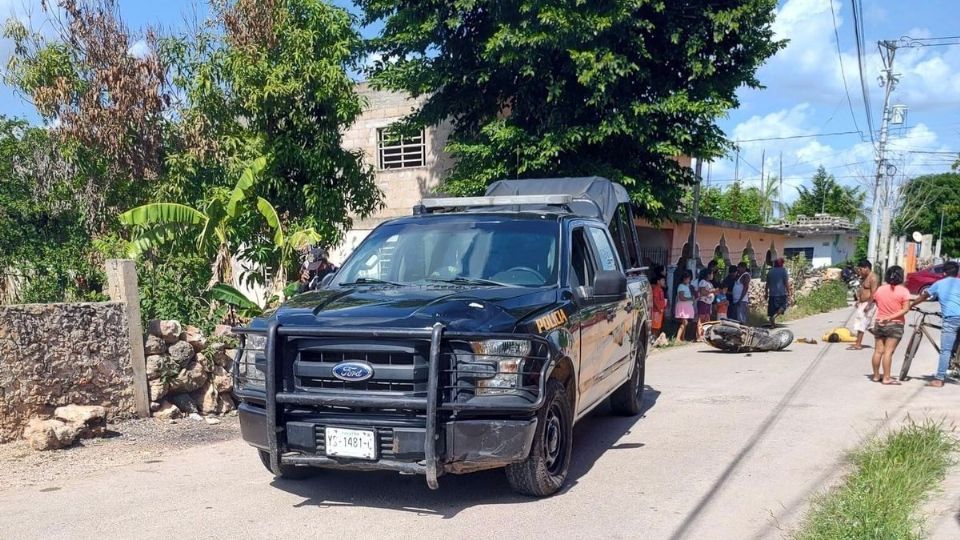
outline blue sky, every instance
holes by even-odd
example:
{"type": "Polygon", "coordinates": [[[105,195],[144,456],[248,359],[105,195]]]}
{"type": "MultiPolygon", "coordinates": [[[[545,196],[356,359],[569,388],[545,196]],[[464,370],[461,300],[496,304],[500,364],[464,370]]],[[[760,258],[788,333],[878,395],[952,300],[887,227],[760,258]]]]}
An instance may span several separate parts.
{"type": "MultiPolygon", "coordinates": [[[[766,89],[740,91],[741,105],[719,124],[733,140],[773,139],[741,143],[739,177],[748,184],[759,184],[760,170],[777,172],[782,154],[786,201],[794,199],[797,185],[808,182],[817,166],[822,164],[843,183],[870,186],[874,172],[873,147],[868,138],[866,116],[857,67],[851,3],[845,0],[784,0],[777,9],[776,34],[791,41],[787,47],[760,69],[759,78],[766,89]],[[840,68],[841,56],[850,100],[848,104],[840,68]],[[840,49],[838,55],[834,24],[835,15],[840,49]],[[826,135],[860,130],[863,134],[826,135]]],[[[917,153],[960,151],[960,46],[907,48],[898,50],[894,70],[902,77],[890,101],[908,106],[906,123],[891,130],[889,159],[896,165],[898,178],[948,170],[954,156],[946,153],[917,153]]],[[[879,129],[883,89],[877,84],[880,62],[876,41],[882,38],[953,36],[960,34],[955,23],[960,19],[960,5],[954,0],[920,0],[913,2],[894,0],[863,0],[868,82],[875,129],[879,129]]],[[[120,0],[121,14],[132,29],[148,24],[168,29],[181,27],[194,11],[193,0],[167,0],[163,2],[120,0]]],[[[11,14],[39,22],[39,0],[0,0],[0,16],[11,14]]],[[[31,107],[5,87],[0,87],[0,113],[36,119],[31,107]]],[[[709,166],[711,184],[728,186],[736,174],[733,158],[720,160],[709,166]]],[[[10,46],[0,41],[0,55],[5,66],[10,46]]]]}

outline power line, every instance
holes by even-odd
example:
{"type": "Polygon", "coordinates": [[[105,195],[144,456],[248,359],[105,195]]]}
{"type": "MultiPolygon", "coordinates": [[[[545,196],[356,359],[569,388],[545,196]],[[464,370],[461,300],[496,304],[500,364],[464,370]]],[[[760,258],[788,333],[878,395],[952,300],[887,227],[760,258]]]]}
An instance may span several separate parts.
{"type": "Polygon", "coordinates": [[[811,134],[776,137],[749,139],[741,139],[737,140],[737,144],[741,143],[752,142],[795,139],[834,136],[857,134],[862,137],[863,133],[859,129],[855,131],[849,131],[825,133],[819,133],[811,134]]]}
{"type": "Polygon", "coordinates": [[[862,22],[862,7],[859,3],[859,0],[851,0],[854,27],[855,39],[858,61],[858,69],[861,85],[861,89],[870,139],[872,144],[876,145],[874,137],[874,124],[873,124],[869,90],[864,73],[865,66],[864,45],[862,22]]]}
{"type": "MultiPolygon", "coordinates": [[[[812,176],[806,175],[789,175],[782,177],[786,180],[797,180],[812,181],[812,176]]],[[[714,179],[710,182],[713,184],[726,184],[733,183],[738,181],[743,182],[744,179],[727,178],[725,179],[714,179]]],[[[869,177],[869,175],[829,175],[835,179],[841,179],[862,178],[869,177]]]]}
{"type": "Polygon", "coordinates": [[[836,46],[843,84],[851,116],[858,133],[860,129],[857,123],[849,91],[846,80],[845,71],[842,56],[839,33],[833,4],[833,0],[827,0],[830,6],[836,41],[836,46]]]}
{"type": "Polygon", "coordinates": [[[899,46],[904,47],[926,47],[951,46],[960,45],[960,36],[930,37],[932,38],[915,38],[908,36],[902,36],[899,41],[899,46]]]}

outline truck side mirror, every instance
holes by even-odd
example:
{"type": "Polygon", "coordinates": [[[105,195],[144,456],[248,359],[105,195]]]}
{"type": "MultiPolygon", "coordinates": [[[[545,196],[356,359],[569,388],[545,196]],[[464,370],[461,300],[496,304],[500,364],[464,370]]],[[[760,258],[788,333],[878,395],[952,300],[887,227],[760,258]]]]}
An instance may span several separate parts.
{"type": "Polygon", "coordinates": [[[626,276],[621,272],[614,270],[602,270],[597,273],[595,278],[593,290],[593,298],[598,301],[613,301],[621,299],[625,296],[627,289],[627,283],[626,276]]]}

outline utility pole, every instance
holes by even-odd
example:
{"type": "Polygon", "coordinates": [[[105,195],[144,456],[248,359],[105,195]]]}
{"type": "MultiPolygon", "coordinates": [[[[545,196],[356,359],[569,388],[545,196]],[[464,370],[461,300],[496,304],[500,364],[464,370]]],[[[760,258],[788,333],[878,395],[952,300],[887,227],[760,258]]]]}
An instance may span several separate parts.
{"type": "Polygon", "coordinates": [[[875,180],[873,203],[871,214],[870,233],[868,244],[868,258],[874,265],[886,258],[882,254],[886,252],[883,242],[884,238],[880,231],[885,231],[889,234],[891,216],[888,180],[886,178],[886,165],[885,154],[890,114],[889,105],[889,98],[897,82],[897,75],[893,73],[893,63],[897,45],[894,41],[880,41],[879,45],[884,63],[883,75],[884,97],[880,138],[876,151],[876,158],[877,166],[875,180]]]}
{"type": "Polygon", "coordinates": [[[944,213],[945,207],[941,206],[941,214],[939,231],[938,238],[936,245],[935,254],[935,258],[939,259],[940,257],[942,246],[942,240],[944,217],[944,213]]]}
{"type": "Polygon", "coordinates": [[[699,211],[702,177],[701,178],[702,168],[702,158],[696,158],[696,162],[694,171],[696,182],[694,186],[694,200],[692,221],[690,239],[690,250],[691,256],[687,263],[688,269],[696,278],[697,272],[697,262],[699,259],[699,253],[697,247],[697,228],[699,217],[699,211]]]}
{"type": "MultiPolygon", "coordinates": [[[[764,174],[765,168],[765,147],[762,150],[761,164],[760,175],[760,181],[761,201],[764,194],[765,186],[765,178],[764,174]]],[[[761,207],[761,218],[766,226],[766,209],[761,207]]]]}
{"type": "Polygon", "coordinates": [[[778,206],[780,211],[781,217],[780,215],[782,221],[785,217],[785,210],[783,202],[783,181],[782,158],[782,151],[780,151],[779,158],[779,181],[778,196],[779,202],[778,206]]]}
{"type": "Polygon", "coordinates": [[[735,176],[734,181],[735,183],[739,182],[739,170],[740,150],[739,143],[738,140],[735,144],[736,151],[735,166],[735,176]]]}

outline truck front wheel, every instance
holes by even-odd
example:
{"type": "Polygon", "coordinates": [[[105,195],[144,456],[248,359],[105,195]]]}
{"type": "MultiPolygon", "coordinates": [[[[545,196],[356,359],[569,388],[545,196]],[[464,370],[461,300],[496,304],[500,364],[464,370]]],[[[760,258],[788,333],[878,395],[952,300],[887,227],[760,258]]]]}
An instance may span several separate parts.
{"type": "Polygon", "coordinates": [[[270,454],[266,451],[262,450],[258,450],[260,459],[265,468],[278,478],[294,480],[309,478],[315,476],[317,471],[315,467],[291,465],[280,465],[280,474],[274,473],[270,467],[270,454]]]}
{"type": "Polygon", "coordinates": [[[631,377],[619,388],[612,394],[610,402],[612,411],[616,414],[626,416],[634,416],[640,414],[642,410],[642,402],[645,376],[646,338],[639,340],[635,357],[635,366],[631,377]]]}
{"type": "Polygon", "coordinates": [[[543,406],[537,413],[537,426],[530,453],[525,461],[506,466],[506,474],[511,487],[520,494],[538,497],[545,497],[556,493],[563,485],[567,477],[572,453],[572,434],[573,428],[572,413],[564,386],[558,380],[549,380],[546,387],[546,398],[543,406]]]}

